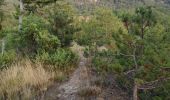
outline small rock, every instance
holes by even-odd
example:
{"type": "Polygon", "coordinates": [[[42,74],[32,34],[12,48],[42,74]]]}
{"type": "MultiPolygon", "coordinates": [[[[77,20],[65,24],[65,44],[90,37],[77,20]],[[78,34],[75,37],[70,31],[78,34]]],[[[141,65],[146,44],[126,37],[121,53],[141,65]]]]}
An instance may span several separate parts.
{"type": "Polygon", "coordinates": [[[58,94],[57,97],[61,97],[61,94],[58,94]]]}

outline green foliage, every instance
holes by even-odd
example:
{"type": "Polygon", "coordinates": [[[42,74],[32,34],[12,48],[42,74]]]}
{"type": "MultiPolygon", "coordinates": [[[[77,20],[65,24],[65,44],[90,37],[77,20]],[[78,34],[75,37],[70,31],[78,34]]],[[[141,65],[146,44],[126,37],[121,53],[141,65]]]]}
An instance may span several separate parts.
{"type": "MultiPolygon", "coordinates": [[[[123,60],[124,61],[120,63],[122,67],[123,66],[132,66],[125,70],[135,69],[136,70],[135,74],[134,79],[136,78],[142,81],[143,83],[155,80],[160,79],[160,77],[167,77],[170,75],[166,72],[162,72],[161,69],[165,67],[165,66],[169,68],[167,65],[170,59],[165,55],[169,55],[169,51],[168,50],[169,46],[169,41],[165,39],[169,33],[169,32],[166,31],[165,26],[158,21],[160,19],[155,19],[157,18],[151,7],[139,7],[141,8],[137,8],[135,14],[132,15],[132,17],[128,17],[128,15],[122,16],[122,21],[129,24],[124,24],[129,26],[128,27],[128,34],[124,34],[122,39],[118,38],[117,40],[117,44],[119,48],[119,52],[123,54],[126,56],[120,55],[123,57],[119,58],[118,57],[119,61],[123,60]],[[134,68],[135,64],[133,58],[135,55],[137,66],[137,68],[134,68]],[[125,62],[132,62],[130,63],[123,63],[125,62]],[[129,57],[125,55],[127,55],[131,55],[129,57]]],[[[151,99],[151,100],[160,99],[166,100],[165,98],[169,97],[164,95],[164,97],[160,95],[157,97],[152,95],[155,95],[161,93],[162,91],[153,92],[154,91],[153,89],[152,94],[149,90],[145,95],[144,92],[140,92],[140,93],[142,100],[151,99]]],[[[169,88],[165,86],[164,88],[169,88]]]]}
{"type": "Polygon", "coordinates": [[[54,2],[58,0],[24,0],[24,3],[41,3],[54,2]]]}
{"type": "Polygon", "coordinates": [[[68,50],[60,49],[59,49],[52,55],[51,55],[50,59],[51,57],[51,63],[56,65],[57,66],[61,67],[65,67],[69,66],[73,64],[73,65],[76,64],[76,60],[77,58],[74,53],[68,50]]]}
{"type": "Polygon", "coordinates": [[[52,7],[49,11],[50,13],[51,20],[50,21],[52,25],[52,31],[54,35],[58,37],[61,42],[61,46],[69,46],[73,39],[73,35],[77,30],[76,26],[74,24],[74,18],[76,15],[74,10],[73,7],[66,2],[61,1],[57,1],[52,7]]]}
{"type": "Polygon", "coordinates": [[[31,53],[36,53],[40,50],[51,51],[53,51],[59,47],[60,47],[60,40],[55,36],[51,34],[50,33],[48,30],[48,24],[44,19],[37,16],[31,14],[31,15],[28,16],[24,18],[23,22],[23,26],[22,26],[23,28],[20,34],[19,35],[20,38],[19,39],[20,47],[22,51],[30,54],[31,53]]]}
{"type": "Polygon", "coordinates": [[[119,75],[116,80],[116,81],[121,88],[127,91],[128,91],[129,94],[131,94],[132,90],[131,92],[131,88],[133,88],[132,83],[133,85],[132,80],[130,82],[129,78],[128,78],[123,75],[119,75]]]}
{"type": "Polygon", "coordinates": [[[10,65],[14,62],[16,58],[16,54],[15,51],[11,50],[10,51],[3,53],[5,54],[0,54],[0,70],[6,69],[6,68],[10,66],[8,65],[10,65]]]}
{"type": "Polygon", "coordinates": [[[123,73],[123,69],[122,67],[119,63],[119,60],[118,62],[114,56],[113,52],[109,51],[102,51],[104,52],[100,52],[96,53],[96,54],[92,61],[92,67],[93,67],[100,73],[113,72],[117,72],[119,75],[122,71],[123,73]]]}
{"type": "Polygon", "coordinates": [[[52,3],[54,3],[58,0],[23,0],[24,5],[25,7],[24,8],[28,11],[30,12],[28,13],[35,13],[39,10],[36,9],[41,8],[48,5],[52,3]]]}
{"type": "Polygon", "coordinates": [[[55,51],[51,53],[45,52],[39,53],[36,58],[38,58],[36,59],[42,62],[44,62],[44,64],[47,64],[54,65],[54,69],[60,68],[58,69],[64,69],[72,66],[76,64],[78,59],[78,57],[72,52],[68,49],[64,49],[60,48],[55,51]]]}
{"type": "Polygon", "coordinates": [[[44,64],[54,65],[54,70],[56,65],[57,69],[58,68],[64,69],[75,64],[77,60],[77,58],[74,53],[73,53],[69,50],[61,49],[60,46],[61,46],[60,41],[57,36],[50,33],[47,26],[49,25],[47,21],[37,16],[30,14],[29,16],[25,17],[23,23],[23,27],[22,31],[19,36],[20,36],[19,41],[21,50],[26,54],[27,53],[31,56],[36,57],[36,59],[42,62],[44,62],[44,64]]]}
{"type": "Polygon", "coordinates": [[[139,25],[139,23],[142,24],[144,23],[144,22],[148,22],[146,24],[147,26],[152,25],[153,22],[155,22],[155,17],[152,11],[152,8],[150,7],[139,7],[138,9],[137,7],[135,14],[136,12],[136,15],[134,19],[134,21],[138,23],[139,25]],[[141,19],[142,20],[144,21],[141,23],[141,19]]]}
{"type": "Polygon", "coordinates": [[[2,9],[2,5],[4,4],[4,0],[0,0],[0,32],[2,29],[2,24],[4,17],[4,11],[2,9]]]}
{"type": "MultiPolygon", "coordinates": [[[[165,78],[170,76],[168,70],[170,67],[170,27],[169,29],[170,23],[169,11],[155,6],[155,8],[150,7],[138,7],[135,11],[131,10],[121,14],[121,9],[115,11],[103,7],[97,8],[102,5],[107,6],[111,5],[115,9],[121,8],[123,5],[126,8],[133,5],[134,1],[137,6],[144,3],[151,3],[156,1],[144,0],[138,0],[140,1],[133,0],[100,0],[99,3],[83,5],[82,9],[79,5],[81,10],[85,9],[90,12],[77,16],[75,9],[71,5],[64,1],[60,0],[23,0],[25,10],[22,15],[24,16],[23,19],[22,30],[18,34],[15,28],[6,28],[2,27],[3,23],[3,12],[0,8],[0,38],[5,41],[5,53],[0,55],[0,70],[5,69],[15,61],[16,56],[15,52],[17,52],[18,58],[20,52],[24,53],[26,56],[33,57],[32,61],[37,60],[48,66],[52,66],[52,70],[59,69],[68,69],[75,65],[78,59],[76,55],[67,48],[73,40],[73,35],[78,43],[87,47],[84,52],[84,56],[88,57],[92,57],[92,67],[100,73],[118,73],[117,81],[122,88],[132,93],[133,83],[136,82],[140,85],[144,83],[165,78]],[[102,52],[98,49],[101,47],[108,49],[102,52]],[[127,72],[131,78],[124,76],[127,72]],[[77,29],[79,25],[81,30],[77,29]],[[132,73],[128,71],[134,70],[132,73]]],[[[151,90],[139,90],[139,99],[144,100],[169,100],[170,87],[168,81],[160,84],[159,87],[151,90]]],[[[0,6],[2,6],[4,0],[0,0],[0,6]]],[[[20,13],[18,8],[16,16],[20,13]]],[[[129,9],[134,9],[133,6],[129,9]]]]}
{"type": "MultiPolygon", "coordinates": [[[[90,17],[89,21],[85,22],[83,20],[81,24],[82,30],[82,32],[78,34],[77,39],[78,42],[83,45],[91,45],[95,43],[100,46],[105,45],[109,45],[115,47],[115,42],[113,37],[118,35],[119,34],[128,32],[124,29],[123,23],[121,23],[119,19],[115,16],[111,10],[104,8],[98,8],[93,12],[94,14],[94,16],[88,16],[90,17]]],[[[114,47],[113,49],[115,49],[114,47]]]]}
{"type": "Polygon", "coordinates": [[[143,100],[148,100],[146,99],[155,100],[169,100],[170,96],[169,97],[170,89],[169,81],[165,82],[167,83],[164,83],[159,87],[155,89],[146,91],[140,91],[139,93],[139,97],[143,100]]]}
{"type": "MultiPolygon", "coordinates": [[[[167,28],[168,23],[163,23],[163,19],[156,19],[160,17],[158,17],[151,7],[138,7],[135,12],[130,14],[126,13],[119,15],[119,20],[111,11],[104,9],[98,9],[90,19],[88,22],[81,22],[82,30],[81,34],[79,34],[77,39],[80,44],[86,45],[92,48],[94,47],[97,51],[97,47],[104,46],[108,48],[108,51],[104,53],[100,52],[91,52],[90,49],[86,49],[85,55],[89,56],[89,52],[93,53],[92,60],[92,65],[97,71],[102,73],[111,72],[117,72],[122,77],[118,77],[118,83],[124,88],[132,92],[133,81],[137,79],[137,83],[140,85],[151,81],[158,80],[162,77],[167,78],[170,74],[166,71],[161,70],[165,68],[169,68],[169,61],[170,63],[169,52],[170,48],[168,35],[170,32],[167,28]],[[122,74],[130,71],[131,70],[135,70],[135,72],[131,72],[127,75],[132,75],[130,80],[122,74]],[[122,21],[121,23],[120,18],[122,21]]],[[[165,100],[169,98],[167,92],[169,88],[166,81],[164,87],[161,83],[159,89],[155,89],[151,92],[147,91],[145,95],[143,91],[140,91],[140,98],[143,100],[150,99],[152,100],[157,99],[161,99],[165,100]],[[162,95],[162,91],[164,91],[164,96],[160,96],[162,95]],[[156,98],[157,93],[160,95],[156,98]],[[166,90],[161,90],[163,88],[166,90]]]]}
{"type": "Polygon", "coordinates": [[[12,34],[13,30],[10,28],[2,28],[4,29],[0,30],[0,40],[1,38],[0,42],[0,46],[1,50],[0,51],[1,51],[0,58],[0,71],[4,69],[7,69],[10,65],[14,63],[15,60],[16,62],[16,56],[17,58],[15,50],[15,46],[16,42],[15,44],[15,39],[14,39],[15,37],[13,33],[12,34]]]}

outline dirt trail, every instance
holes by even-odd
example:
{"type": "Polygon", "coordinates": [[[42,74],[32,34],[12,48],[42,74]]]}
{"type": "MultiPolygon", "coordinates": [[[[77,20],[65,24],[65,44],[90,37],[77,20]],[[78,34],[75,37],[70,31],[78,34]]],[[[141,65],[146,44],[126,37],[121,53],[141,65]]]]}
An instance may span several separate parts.
{"type": "Polygon", "coordinates": [[[49,90],[45,96],[44,100],[79,100],[78,97],[77,92],[82,88],[86,86],[89,86],[89,80],[88,73],[86,65],[87,60],[88,59],[84,58],[83,53],[83,49],[82,47],[78,47],[78,45],[74,45],[74,47],[70,49],[74,49],[74,53],[75,51],[79,56],[80,59],[78,67],[71,76],[69,80],[63,84],[62,83],[59,87],[58,85],[59,84],[57,84],[50,89],[52,90],[49,90]]]}
{"type": "Polygon", "coordinates": [[[60,94],[59,92],[58,97],[58,99],[61,100],[76,100],[77,96],[77,93],[79,89],[85,86],[89,86],[88,72],[86,66],[86,60],[82,55],[78,55],[80,56],[80,59],[79,66],[70,78],[70,80],[64,84],[59,87],[60,94]]]}
{"type": "MultiPolygon", "coordinates": [[[[94,80],[96,80],[96,78],[100,78],[100,76],[94,73],[93,75],[93,71],[92,71],[86,67],[87,65],[87,60],[83,55],[83,50],[84,48],[75,44],[74,45],[71,49],[79,55],[80,60],[78,66],[78,68],[74,71],[72,75],[71,74],[69,80],[64,83],[60,84],[59,83],[55,83],[45,94],[43,99],[41,100],[130,100],[127,93],[122,90],[121,89],[117,87],[117,85],[115,81],[115,78],[111,75],[109,75],[108,79],[107,77],[103,80],[106,80],[103,82],[107,85],[103,87],[104,86],[99,87],[103,90],[101,90],[101,94],[97,96],[92,96],[92,99],[90,96],[80,97],[80,95],[78,95],[78,92],[84,88],[96,86],[93,83],[94,80]]],[[[100,81],[102,81],[101,79],[100,81]]]]}

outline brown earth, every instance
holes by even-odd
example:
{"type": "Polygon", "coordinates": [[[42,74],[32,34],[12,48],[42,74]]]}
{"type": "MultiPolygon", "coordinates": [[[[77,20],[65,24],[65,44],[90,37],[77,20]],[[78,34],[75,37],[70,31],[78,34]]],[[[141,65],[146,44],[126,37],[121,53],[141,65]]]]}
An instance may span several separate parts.
{"type": "Polygon", "coordinates": [[[114,75],[107,75],[104,79],[99,75],[94,71],[88,67],[87,66],[87,61],[88,59],[83,56],[83,47],[79,47],[77,44],[76,46],[72,48],[75,52],[79,54],[80,59],[78,67],[73,73],[70,77],[69,80],[61,84],[56,83],[48,89],[41,100],[130,100],[128,94],[118,87],[116,81],[115,83],[115,79],[114,75]],[[104,83],[103,81],[104,80],[104,83]]]}

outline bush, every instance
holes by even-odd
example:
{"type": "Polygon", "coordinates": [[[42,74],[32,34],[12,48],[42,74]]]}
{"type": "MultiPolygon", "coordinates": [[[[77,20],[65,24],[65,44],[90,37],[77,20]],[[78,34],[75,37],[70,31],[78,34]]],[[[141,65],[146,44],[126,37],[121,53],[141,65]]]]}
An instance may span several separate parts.
{"type": "Polygon", "coordinates": [[[61,42],[61,46],[63,47],[65,46],[69,46],[73,39],[73,34],[79,30],[75,24],[75,22],[74,18],[76,15],[76,13],[74,9],[71,5],[66,2],[61,0],[60,2],[60,0],[58,1],[57,1],[55,5],[51,6],[53,8],[49,8],[50,10],[49,9],[50,14],[49,14],[50,16],[49,17],[51,18],[50,22],[52,26],[52,31],[54,35],[58,37],[61,42]]]}
{"type": "Polygon", "coordinates": [[[120,87],[124,90],[126,90],[129,94],[133,92],[131,91],[133,87],[133,83],[131,79],[130,81],[128,77],[127,79],[127,77],[123,75],[119,75],[116,79],[116,81],[119,87],[120,87]]]}
{"type": "Polygon", "coordinates": [[[19,35],[18,38],[19,36],[19,43],[21,51],[22,51],[27,54],[35,54],[41,50],[49,51],[53,51],[59,47],[60,47],[60,41],[57,36],[52,35],[49,31],[48,28],[49,25],[47,21],[44,19],[35,15],[30,14],[29,16],[25,17],[24,16],[22,30],[19,35]]]}
{"type": "Polygon", "coordinates": [[[51,60],[52,62],[50,63],[53,63],[58,66],[63,66],[61,67],[67,66],[71,64],[71,65],[75,63],[76,62],[76,58],[75,54],[74,54],[69,50],[67,51],[63,49],[59,49],[51,56],[51,60]]]}
{"type": "Polygon", "coordinates": [[[75,65],[77,62],[78,58],[73,52],[68,49],[64,49],[60,48],[61,49],[58,49],[54,52],[50,53],[43,51],[43,52],[38,54],[36,59],[46,64],[54,65],[55,67],[54,69],[56,69],[56,67],[59,68],[60,69],[67,68],[69,66],[75,65]]]}
{"type": "MultiPolygon", "coordinates": [[[[93,16],[86,16],[90,18],[89,19],[87,22],[81,21],[83,22],[79,22],[81,29],[80,33],[79,31],[75,36],[77,42],[81,45],[93,45],[94,43],[99,46],[107,45],[111,46],[115,45],[115,41],[117,37],[115,36],[118,36],[122,34],[126,34],[127,32],[127,31],[124,26],[122,22],[118,19],[110,9],[104,8],[98,8],[93,10],[93,16]]],[[[116,48],[111,48],[114,49],[116,48]]]]}
{"type": "Polygon", "coordinates": [[[105,72],[103,73],[108,72],[114,72],[121,73],[123,70],[123,68],[115,58],[113,54],[112,56],[112,53],[108,51],[107,52],[103,51],[105,52],[100,52],[96,53],[95,57],[92,59],[92,67],[93,67],[99,72],[103,72],[101,73],[105,72]]]}
{"type": "Polygon", "coordinates": [[[0,70],[6,69],[7,67],[13,63],[16,58],[16,53],[13,51],[7,51],[9,52],[5,52],[2,56],[2,54],[0,54],[0,70]]]}

